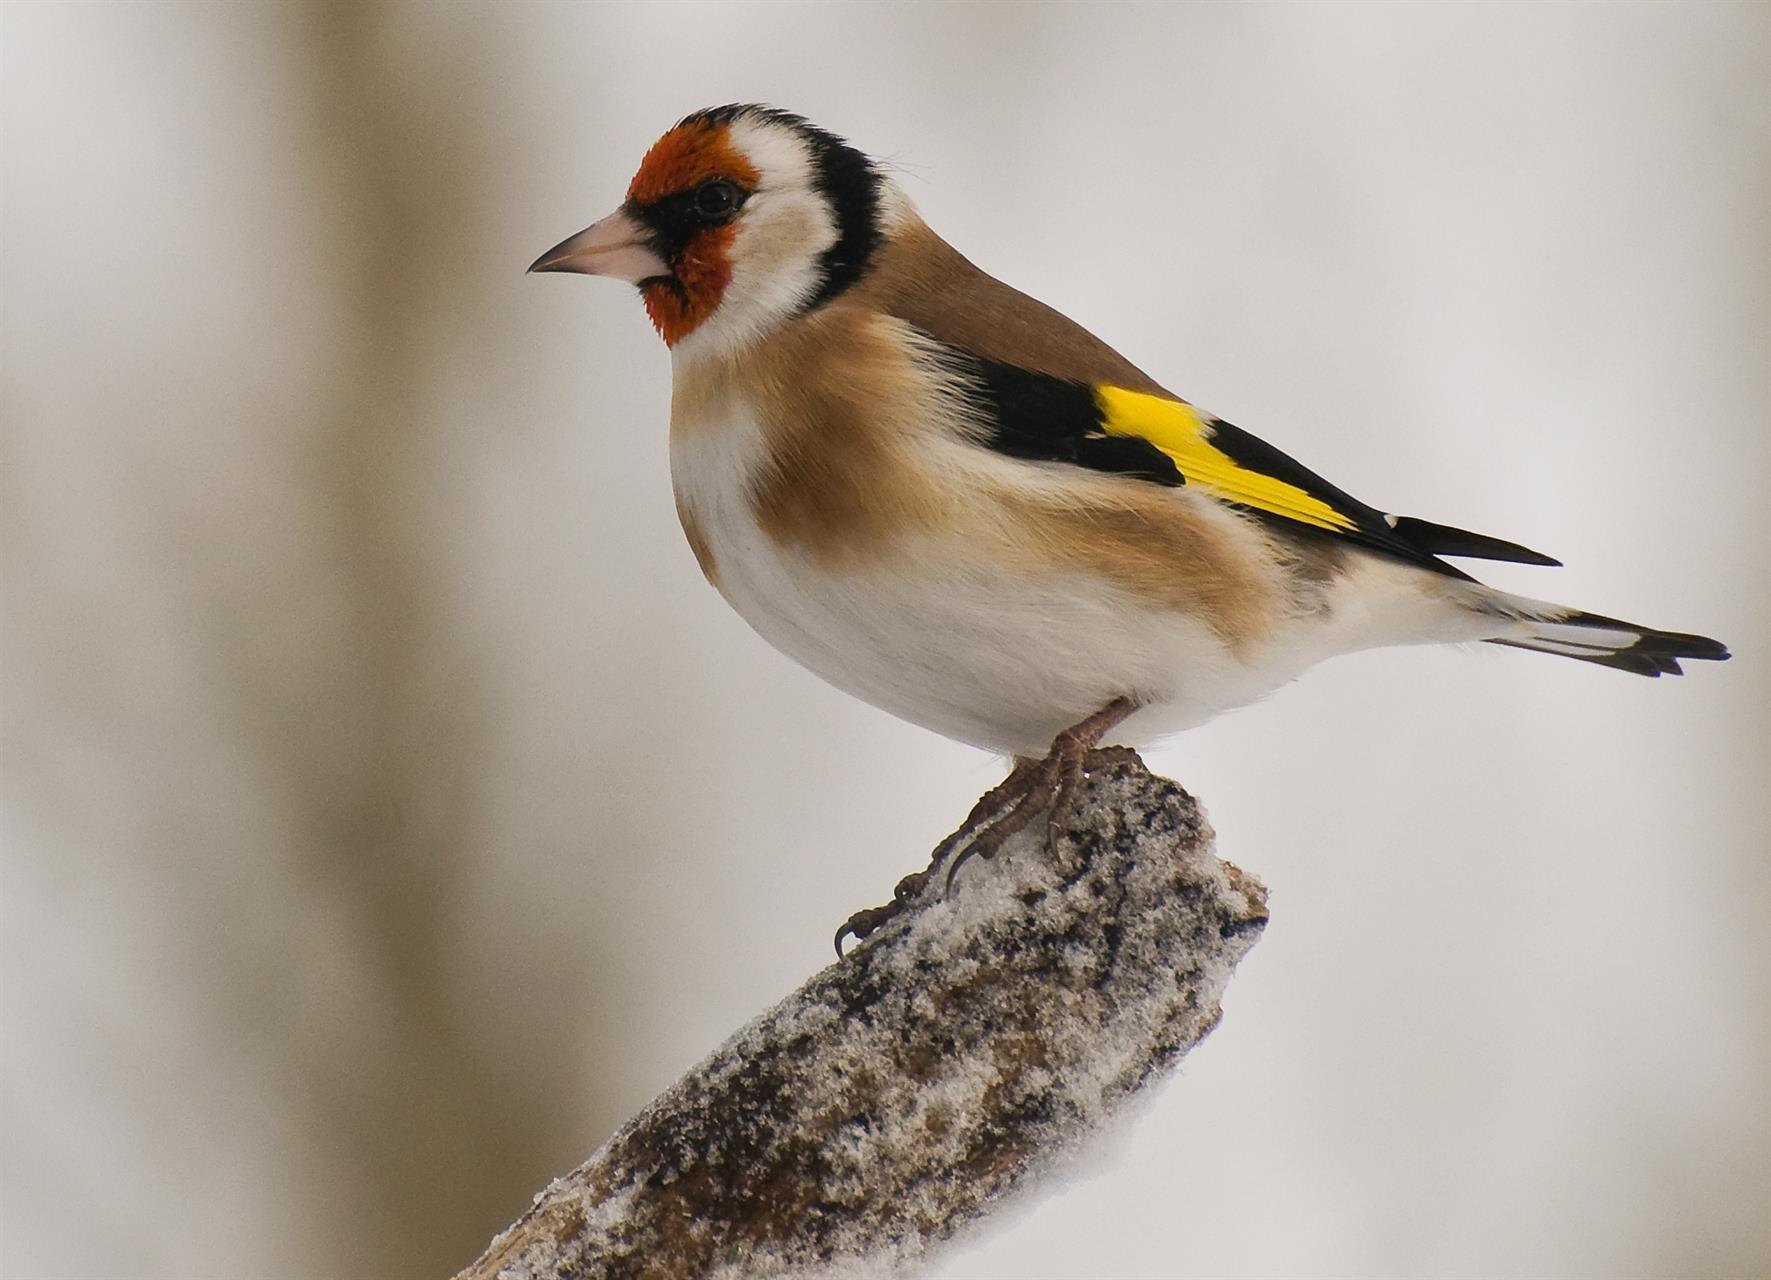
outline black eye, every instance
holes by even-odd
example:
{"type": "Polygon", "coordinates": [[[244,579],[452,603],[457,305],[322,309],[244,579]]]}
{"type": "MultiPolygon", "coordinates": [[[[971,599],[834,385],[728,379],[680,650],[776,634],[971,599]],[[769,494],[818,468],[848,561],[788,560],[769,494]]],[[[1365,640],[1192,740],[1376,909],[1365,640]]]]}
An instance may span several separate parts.
{"type": "Polygon", "coordinates": [[[704,219],[718,221],[730,216],[741,203],[742,193],[736,185],[724,179],[712,179],[700,185],[694,192],[694,209],[704,219]]]}

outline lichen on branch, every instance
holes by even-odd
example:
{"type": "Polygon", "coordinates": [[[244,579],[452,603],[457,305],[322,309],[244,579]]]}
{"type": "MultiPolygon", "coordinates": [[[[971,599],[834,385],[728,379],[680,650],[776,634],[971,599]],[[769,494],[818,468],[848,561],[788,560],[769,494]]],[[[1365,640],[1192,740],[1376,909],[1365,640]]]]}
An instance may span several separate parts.
{"type": "Polygon", "coordinates": [[[898,1273],[1055,1169],[1217,1024],[1224,985],[1266,922],[1264,888],[1212,852],[1212,836],[1193,799],[1121,748],[1093,753],[1081,801],[1048,849],[1043,822],[1012,839],[994,859],[968,862],[950,888],[938,874],[909,893],[904,909],[854,950],[745,1027],[620,1130],[582,1166],[552,1183],[458,1280],[551,1280],[563,1276],[637,1280],[898,1273]]]}

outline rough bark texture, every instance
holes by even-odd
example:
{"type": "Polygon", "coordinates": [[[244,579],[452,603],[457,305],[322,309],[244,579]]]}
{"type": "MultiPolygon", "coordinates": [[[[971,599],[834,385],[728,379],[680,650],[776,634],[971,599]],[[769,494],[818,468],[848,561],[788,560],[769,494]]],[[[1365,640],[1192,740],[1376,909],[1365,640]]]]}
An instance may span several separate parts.
{"type": "Polygon", "coordinates": [[[949,890],[940,874],[911,894],[905,912],[749,1025],[638,1115],[578,1169],[552,1183],[458,1280],[887,1274],[903,1270],[1010,1194],[1050,1171],[1215,1026],[1225,983],[1266,922],[1263,887],[1211,853],[1212,835],[1192,798],[1122,749],[1095,753],[1080,804],[1051,852],[1043,847],[1044,822],[1013,839],[994,860],[968,862],[949,890]]]}

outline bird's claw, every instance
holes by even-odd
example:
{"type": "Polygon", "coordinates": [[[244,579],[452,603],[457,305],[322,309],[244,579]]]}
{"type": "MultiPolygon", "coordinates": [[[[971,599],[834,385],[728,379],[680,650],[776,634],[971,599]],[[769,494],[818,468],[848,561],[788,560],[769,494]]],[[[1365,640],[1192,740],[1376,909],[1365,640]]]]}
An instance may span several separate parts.
{"type": "Polygon", "coordinates": [[[979,800],[962,825],[935,848],[928,868],[901,880],[890,903],[856,912],[836,931],[835,948],[841,958],[844,939],[852,936],[859,943],[904,911],[913,895],[921,891],[932,874],[945,863],[944,893],[952,890],[959,869],[974,856],[989,860],[1016,834],[1025,829],[1042,811],[1047,816],[1046,849],[1052,852],[1077,803],[1090,762],[1118,758],[1122,748],[1095,749],[1101,737],[1134,710],[1134,704],[1123,698],[1108,703],[1102,710],[1056,736],[1048,753],[1038,760],[1021,760],[1004,780],[979,800]]]}

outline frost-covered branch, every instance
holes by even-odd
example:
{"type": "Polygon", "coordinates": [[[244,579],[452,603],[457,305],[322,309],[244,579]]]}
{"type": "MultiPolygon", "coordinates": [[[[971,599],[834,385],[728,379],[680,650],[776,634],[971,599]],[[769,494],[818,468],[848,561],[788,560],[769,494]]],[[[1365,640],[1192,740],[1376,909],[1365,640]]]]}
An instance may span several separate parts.
{"type": "Polygon", "coordinates": [[[580,1168],[557,1180],[458,1280],[820,1275],[900,1271],[1018,1189],[1035,1183],[1214,1028],[1225,983],[1266,922],[1263,887],[1211,853],[1211,834],[1191,796],[1149,773],[1129,750],[1093,754],[1088,785],[1054,854],[1041,847],[1045,823],[1013,839],[993,861],[972,860],[947,890],[938,874],[908,894],[906,909],[853,951],[743,1029],[618,1132],[580,1168]]]}

